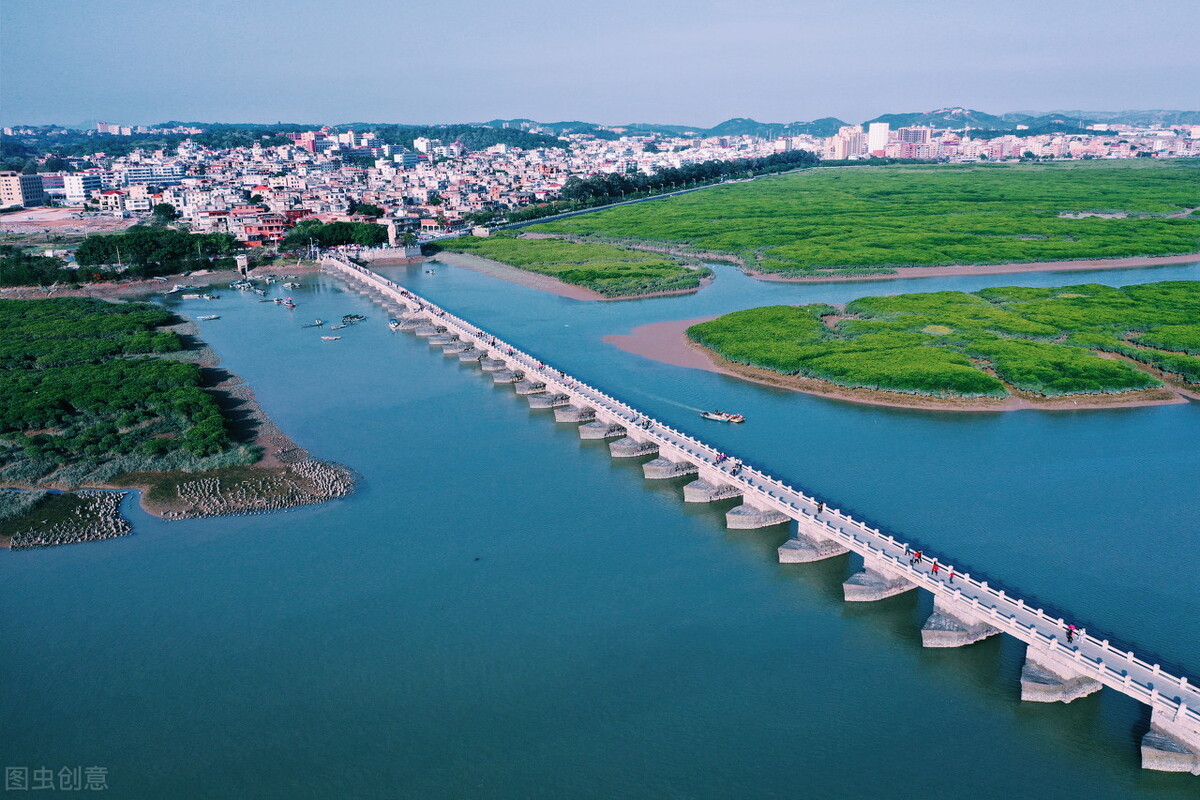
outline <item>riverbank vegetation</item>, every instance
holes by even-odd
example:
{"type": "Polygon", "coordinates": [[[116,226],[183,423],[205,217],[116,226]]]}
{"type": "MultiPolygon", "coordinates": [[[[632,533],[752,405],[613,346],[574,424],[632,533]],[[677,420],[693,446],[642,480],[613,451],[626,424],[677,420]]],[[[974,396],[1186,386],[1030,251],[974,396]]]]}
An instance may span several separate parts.
{"type": "Polygon", "coordinates": [[[1044,398],[1098,394],[1115,395],[1162,386],[1159,375],[1190,390],[1200,386],[1200,284],[1184,281],[1146,284],[1116,288],[1094,284],[1055,288],[1000,287],[969,294],[953,291],[856,299],[841,309],[823,304],[765,307],[735,312],[688,328],[689,338],[733,362],[785,375],[818,379],[838,386],[946,398],[1003,398],[1017,391],[1044,398]],[[1138,366],[1154,367],[1155,375],[1138,366]]]}
{"type": "MultiPolygon", "coordinates": [[[[75,254],[76,262],[79,266],[78,280],[110,280],[116,275],[127,277],[149,277],[213,267],[213,260],[232,255],[241,246],[234,237],[223,233],[195,234],[170,228],[135,225],[122,233],[89,235],[79,246],[75,254]]],[[[233,266],[231,258],[226,266],[233,266]]]]}
{"type": "Polygon", "coordinates": [[[1200,219],[1188,211],[1200,207],[1200,161],[1137,159],[1042,164],[882,166],[866,169],[824,169],[725,186],[644,204],[625,206],[537,225],[529,230],[595,238],[599,241],[667,244],[696,251],[727,253],[740,259],[750,270],[790,277],[892,273],[896,267],[1007,263],[1200,253],[1200,219]]]}
{"type": "Polygon", "coordinates": [[[388,231],[386,226],[373,223],[339,221],[326,223],[311,218],[300,220],[284,239],[282,245],[284,249],[296,251],[308,249],[310,244],[322,248],[327,248],[352,244],[370,247],[385,244],[388,240],[388,231]]]}
{"type": "Polygon", "coordinates": [[[508,235],[494,235],[490,237],[464,237],[439,243],[442,249],[480,256],[533,272],[551,276],[563,281],[595,291],[607,297],[619,297],[695,289],[712,273],[708,268],[688,265],[678,258],[604,244],[588,243],[581,244],[553,238],[523,239],[508,235]]]}

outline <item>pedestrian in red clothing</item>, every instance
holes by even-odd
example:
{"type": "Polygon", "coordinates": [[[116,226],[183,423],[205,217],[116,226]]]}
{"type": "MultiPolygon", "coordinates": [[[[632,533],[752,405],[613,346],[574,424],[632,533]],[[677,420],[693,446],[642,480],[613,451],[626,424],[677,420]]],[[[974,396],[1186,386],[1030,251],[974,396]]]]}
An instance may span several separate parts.
{"type": "Polygon", "coordinates": [[[932,573],[936,576],[939,572],[940,567],[936,559],[934,559],[931,565],[931,569],[932,573]]]}

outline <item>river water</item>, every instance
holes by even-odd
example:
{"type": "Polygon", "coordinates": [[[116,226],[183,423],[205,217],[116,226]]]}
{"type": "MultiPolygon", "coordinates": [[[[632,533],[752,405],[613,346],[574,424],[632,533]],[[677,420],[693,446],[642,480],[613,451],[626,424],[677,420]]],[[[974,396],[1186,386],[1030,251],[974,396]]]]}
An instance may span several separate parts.
{"type": "MultiPolygon", "coordinates": [[[[697,798],[1196,798],[1197,778],[1140,771],[1137,744],[1149,721],[1144,706],[1108,690],[1065,706],[1019,703],[1020,645],[1001,636],[961,650],[925,651],[918,635],[930,601],[913,593],[875,604],[845,605],[839,588],[853,561],[779,566],[774,555],[785,530],[725,531],[722,516],[731,504],[683,505],[680,482],[644,482],[638,460],[611,460],[603,443],[592,442],[415,337],[387,331],[384,312],[331,277],[313,276],[297,291],[295,312],[228,290],[217,302],[181,301],[185,314],[219,313],[201,333],[286,432],[317,455],[351,465],[361,476],[359,492],[342,501],[274,515],[166,523],[126,505],[136,535],[96,544],[1,554],[0,762],[9,767],[103,766],[112,797],[697,798]],[[349,313],[369,317],[332,343],[301,323],[349,313]]],[[[1197,678],[1200,668],[1200,404],[1078,412],[940,413],[853,405],[648,361],[600,341],[647,322],[698,317],[770,303],[839,302],[869,294],[1011,285],[1117,284],[1200,277],[1197,265],[1153,269],[799,285],[757,282],[722,266],[714,283],[695,295],[616,303],[572,301],[449,266],[382,268],[387,276],[627,402],[968,569],[1197,678]],[[704,422],[693,410],[718,406],[748,415],[741,427],[704,422]]]]}

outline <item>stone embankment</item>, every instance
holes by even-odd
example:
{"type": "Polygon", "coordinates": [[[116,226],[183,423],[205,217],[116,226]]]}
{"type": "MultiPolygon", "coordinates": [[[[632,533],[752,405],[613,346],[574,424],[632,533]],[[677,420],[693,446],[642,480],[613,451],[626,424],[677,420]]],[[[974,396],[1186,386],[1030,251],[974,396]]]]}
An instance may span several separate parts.
{"type": "Polygon", "coordinates": [[[120,513],[120,504],[127,492],[119,492],[92,490],[82,490],[72,494],[79,502],[69,516],[45,528],[40,524],[14,533],[11,538],[11,549],[19,549],[52,546],[107,539],[126,535],[132,532],[132,526],[120,513]]]}
{"type": "Polygon", "coordinates": [[[163,516],[169,519],[186,519],[221,516],[260,514],[324,502],[350,494],[355,482],[349,470],[339,465],[306,458],[276,471],[264,471],[260,476],[225,483],[220,477],[211,476],[179,483],[176,489],[178,500],[173,504],[174,510],[164,512],[163,516]]]}

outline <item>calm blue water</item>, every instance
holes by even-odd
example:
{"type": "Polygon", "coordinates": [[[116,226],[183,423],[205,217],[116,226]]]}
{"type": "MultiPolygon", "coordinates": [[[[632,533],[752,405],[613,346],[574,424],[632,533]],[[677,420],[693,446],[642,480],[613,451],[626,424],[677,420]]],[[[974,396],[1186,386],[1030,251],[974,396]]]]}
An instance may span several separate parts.
{"type": "MultiPolygon", "coordinates": [[[[220,313],[202,332],[229,368],[248,380],[279,425],[316,454],[348,464],[361,474],[360,491],[343,501],[272,516],[166,523],[128,507],[137,535],[99,544],[1,554],[0,762],[10,766],[106,765],[112,797],[715,798],[745,797],[1046,798],[1195,798],[1196,778],[1138,770],[1137,741],[1148,723],[1143,707],[1111,691],[1053,708],[1017,702],[1021,647],[1000,637],[959,651],[924,651],[918,634],[929,600],[910,595],[863,607],[843,604],[839,585],[854,564],[778,565],[773,554],[785,531],[726,532],[723,505],[684,506],[679,483],[642,481],[639,464],[610,460],[603,444],[579,441],[576,432],[412,337],[387,331],[382,310],[323,276],[291,293],[301,306],[293,312],[229,291],[216,302],[184,301],[185,314],[220,313]],[[370,317],[331,344],[301,323],[354,312],[370,317]]],[[[1110,411],[949,414],[855,406],[652,362],[600,342],[646,322],[695,317],[776,302],[843,301],[869,293],[1200,278],[1200,265],[1142,270],[814,285],[766,284],[721,267],[717,281],[696,296],[584,304],[453,268],[385,270],[416,291],[633,404],[966,567],[1200,676],[1200,408],[1196,404],[1110,411]],[[702,424],[692,409],[718,405],[748,414],[742,427],[702,424]]]]}

